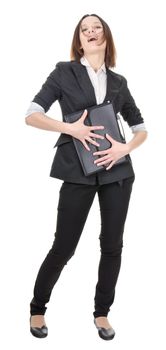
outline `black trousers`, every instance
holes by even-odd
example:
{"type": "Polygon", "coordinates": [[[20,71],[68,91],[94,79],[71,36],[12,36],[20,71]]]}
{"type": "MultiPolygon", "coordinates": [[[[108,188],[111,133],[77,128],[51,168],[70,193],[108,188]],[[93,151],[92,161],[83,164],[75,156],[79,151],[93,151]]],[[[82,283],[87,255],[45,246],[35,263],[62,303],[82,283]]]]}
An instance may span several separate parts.
{"type": "Polygon", "coordinates": [[[121,264],[121,256],[123,244],[123,235],[125,223],[134,177],[125,179],[120,182],[116,182],[102,185],[91,185],[63,182],[59,192],[59,196],[57,220],[55,236],[51,249],[49,251],[38,272],[34,288],[34,295],[30,303],[30,311],[31,315],[44,314],[47,308],[45,305],[50,299],[52,290],[60,275],[62,270],[74,253],[84,227],[88,214],[96,193],[98,194],[101,218],[100,247],[101,254],[98,271],[98,280],[96,286],[94,301],[94,310],[93,314],[95,318],[99,316],[107,316],[115,296],[115,288],[121,264]]]}

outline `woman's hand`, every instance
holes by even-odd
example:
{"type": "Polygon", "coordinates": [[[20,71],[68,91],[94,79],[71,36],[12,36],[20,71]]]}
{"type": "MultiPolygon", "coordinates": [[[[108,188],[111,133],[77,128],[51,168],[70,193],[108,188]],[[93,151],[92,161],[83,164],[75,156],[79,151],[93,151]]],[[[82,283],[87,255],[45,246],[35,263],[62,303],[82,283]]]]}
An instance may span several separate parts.
{"type": "Polygon", "coordinates": [[[99,146],[99,144],[91,138],[105,139],[104,138],[104,136],[91,132],[94,130],[104,129],[104,126],[88,126],[84,124],[84,121],[87,115],[87,110],[84,110],[84,112],[81,116],[77,121],[73,123],[69,123],[68,128],[69,128],[69,132],[68,133],[72,136],[78,139],[82,142],[86,149],[90,151],[90,149],[87,144],[86,141],[87,141],[94,145],[99,146]]]}
{"type": "Polygon", "coordinates": [[[129,152],[129,148],[127,144],[125,144],[115,141],[110,135],[106,134],[107,139],[111,142],[112,146],[111,148],[101,151],[94,152],[93,155],[101,155],[101,157],[95,160],[94,163],[98,165],[103,165],[107,166],[106,169],[107,170],[108,170],[122,157],[128,154],[129,152]]]}

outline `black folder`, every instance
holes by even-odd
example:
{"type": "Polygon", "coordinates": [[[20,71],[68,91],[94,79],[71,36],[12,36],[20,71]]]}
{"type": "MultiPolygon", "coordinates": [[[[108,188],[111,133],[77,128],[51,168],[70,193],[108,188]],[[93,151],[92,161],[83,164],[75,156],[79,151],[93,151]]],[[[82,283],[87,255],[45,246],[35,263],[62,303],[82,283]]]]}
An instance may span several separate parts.
{"type": "MultiPolygon", "coordinates": [[[[106,137],[106,133],[112,136],[112,138],[119,142],[125,143],[125,139],[121,132],[117,116],[114,110],[113,104],[109,101],[87,108],[88,114],[85,120],[85,125],[92,126],[103,125],[105,129],[98,130],[94,130],[94,134],[95,133],[105,136],[105,139],[94,139],[101,146],[96,146],[88,142],[88,144],[90,151],[87,150],[80,140],[72,136],[76,150],[84,172],[85,176],[87,176],[97,172],[106,170],[107,165],[102,165],[98,166],[94,164],[94,160],[102,156],[98,155],[94,156],[93,154],[95,151],[104,150],[110,148],[112,144],[110,142],[106,137]]],[[[65,122],[72,123],[76,121],[80,118],[84,111],[85,110],[81,110],[64,116],[65,122]]],[[[126,156],[119,159],[114,165],[114,166],[122,163],[128,161],[126,156]]]]}

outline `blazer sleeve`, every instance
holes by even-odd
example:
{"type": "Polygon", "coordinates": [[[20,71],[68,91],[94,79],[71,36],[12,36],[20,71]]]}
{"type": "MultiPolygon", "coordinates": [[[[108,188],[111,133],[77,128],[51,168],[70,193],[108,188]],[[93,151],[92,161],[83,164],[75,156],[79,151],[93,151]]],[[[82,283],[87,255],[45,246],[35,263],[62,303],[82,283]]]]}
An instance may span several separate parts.
{"type": "Polygon", "coordinates": [[[128,87],[127,81],[125,77],[123,77],[124,81],[123,80],[122,97],[122,101],[123,101],[121,109],[121,113],[124,119],[128,124],[130,127],[133,126],[144,123],[144,119],[143,119],[140,111],[136,104],[134,99],[131,94],[128,87]]]}
{"type": "Polygon", "coordinates": [[[54,102],[59,99],[61,98],[61,87],[60,72],[59,63],[57,63],[54,70],[51,72],[42,86],[40,90],[35,96],[32,101],[38,104],[44,108],[45,112],[47,112],[53,103],[54,102]]]}

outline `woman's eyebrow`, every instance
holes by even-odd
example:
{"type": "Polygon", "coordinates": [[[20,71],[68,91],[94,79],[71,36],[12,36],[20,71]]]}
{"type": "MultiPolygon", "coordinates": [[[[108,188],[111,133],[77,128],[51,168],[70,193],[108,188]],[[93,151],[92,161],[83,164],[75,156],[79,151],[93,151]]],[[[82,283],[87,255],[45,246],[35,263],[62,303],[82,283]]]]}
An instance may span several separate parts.
{"type": "MultiPolygon", "coordinates": [[[[93,24],[97,23],[98,24],[102,24],[99,22],[93,22],[93,24]]],[[[82,26],[87,26],[87,24],[83,24],[80,26],[84,27],[82,26]]]]}

